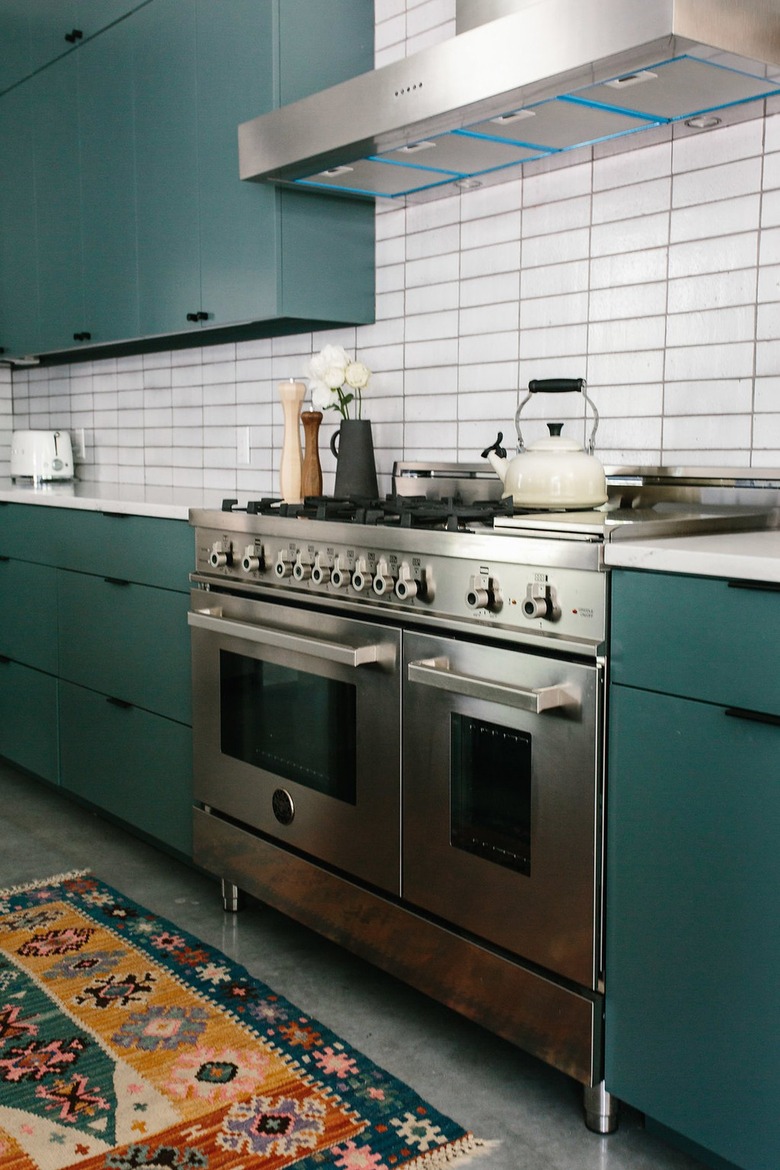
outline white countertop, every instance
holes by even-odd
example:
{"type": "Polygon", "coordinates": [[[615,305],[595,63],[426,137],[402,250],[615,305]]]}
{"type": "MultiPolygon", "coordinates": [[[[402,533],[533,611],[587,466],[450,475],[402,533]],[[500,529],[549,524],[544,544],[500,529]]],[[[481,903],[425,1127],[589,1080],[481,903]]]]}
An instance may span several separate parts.
{"type": "Polygon", "coordinates": [[[0,478],[0,502],[19,503],[78,509],[111,512],[187,521],[190,507],[220,507],[223,496],[231,493],[207,492],[195,489],[123,485],[73,481],[47,483],[35,485],[31,482],[16,483],[10,479],[0,478]]]}
{"type": "Polygon", "coordinates": [[[753,532],[725,533],[706,535],[695,535],[635,541],[627,540],[610,542],[605,548],[605,563],[610,566],[713,577],[780,583],[780,529],[753,532]]]}

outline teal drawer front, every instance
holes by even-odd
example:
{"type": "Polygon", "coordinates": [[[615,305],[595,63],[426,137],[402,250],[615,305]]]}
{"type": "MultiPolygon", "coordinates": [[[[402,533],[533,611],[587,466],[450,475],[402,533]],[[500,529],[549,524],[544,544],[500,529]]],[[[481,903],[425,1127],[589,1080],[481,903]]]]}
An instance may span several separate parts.
{"type": "Polygon", "coordinates": [[[780,670],[776,667],[780,644],[780,592],[768,588],[746,588],[724,580],[639,572],[616,572],[612,574],[611,662],[614,682],[763,712],[780,713],[780,670]]]}
{"type": "Polygon", "coordinates": [[[661,1123],[745,1170],[776,1170],[780,1146],[780,999],[777,994],[777,974],[780,969],[777,893],[780,888],[780,726],[727,716],[722,707],[617,686],[612,688],[608,793],[606,1047],[606,1089],[661,1123]]]}
{"type": "Polygon", "coordinates": [[[188,595],[110,579],[62,571],[59,576],[60,636],[60,674],[62,678],[184,723],[191,723],[191,686],[190,641],[187,623],[188,595]]]}
{"type": "Polygon", "coordinates": [[[70,791],[184,854],[191,855],[192,786],[192,753],[190,728],[133,707],[122,707],[91,691],[61,682],[60,691],[62,785],[70,791]]]}
{"type": "Polygon", "coordinates": [[[11,661],[0,661],[0,754],[19,766],[55,784],[59,778],[57,720],[58,681],[51,676],[11,661]]]}
{"type": "Polygon", "coordinates": [[[184,521],[34,505],[10,504],[0,506],[0,555],[95,574],[118,577],[139,583],[187,592],[189,588],[188,575],[194,565],[194,534],[188,523],[184,521]]]}
{"type": "Polygon", "coordinates": [[[57,609],[57,571],[47,566],[0,558],[0,654],[40,670],[56,675],[58,662],[57,641],[58,626],[57,609]]]}

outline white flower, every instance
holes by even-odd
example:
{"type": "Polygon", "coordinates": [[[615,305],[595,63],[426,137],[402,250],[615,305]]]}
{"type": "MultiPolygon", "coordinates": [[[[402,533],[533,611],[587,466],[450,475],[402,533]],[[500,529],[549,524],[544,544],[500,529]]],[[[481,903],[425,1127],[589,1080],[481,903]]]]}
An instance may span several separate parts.
{"type": "Polygon", "coordinates": [[[335,345],[326,345],[319,353],[312,356],[309,363],[309,386],[313,408],[320,410],[335,409],[347,421],[350,417],[350,404],[354,403],[354,418],[362,418],[362,390],[367,386],[372,372],[361,362],[352,360],[343,347],[335,345]]]}
{"type": "Polygon", "coordinates": [[[341,346],[327,345],[317,354],[312,357],[309,367],[310,376],[315,380],[330,382],[326,375],[330,371],[341,370],[341,379],[331,388],[335,388],[343,384],[345,371],[350,360],[345,350],[341,346]]]}
{"type": "Polygon", "coordinates": [[[319,381],[311,380],[309,384],[311,391],[312,406],[317,410],[333,409],[338,407],[338,399],[337,395],[325,382],[319,381]]]}
{"type": "Polygon", "coordinates": [[[369,369],[362,362],[354,361],[348,364],[346,368],[345,380],[348,385],[355,389],[364,389],[367,385],[371,375],[369,369]]]}

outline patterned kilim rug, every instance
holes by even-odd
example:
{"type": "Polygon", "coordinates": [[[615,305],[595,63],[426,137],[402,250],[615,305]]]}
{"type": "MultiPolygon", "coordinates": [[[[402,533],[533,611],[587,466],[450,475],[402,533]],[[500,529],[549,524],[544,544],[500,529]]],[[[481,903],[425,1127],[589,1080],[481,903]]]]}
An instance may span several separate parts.
{"type": "Polygon", "coordinates": [[[480,1143],[402,1084],[217,951],[85,873],[59,876],[0,893],[0,1170],[135,1170],[146,1167],[170,1170],[384,1170],[440,1167],[475,1152],[480,1143]]]}

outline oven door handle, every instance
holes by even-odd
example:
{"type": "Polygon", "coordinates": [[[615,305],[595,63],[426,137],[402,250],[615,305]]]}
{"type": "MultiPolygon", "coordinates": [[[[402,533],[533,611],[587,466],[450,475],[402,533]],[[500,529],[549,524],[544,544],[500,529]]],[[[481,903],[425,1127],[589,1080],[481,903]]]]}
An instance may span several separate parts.
{"type": "Polygon", "coordinates": [[[224,618],[217,612],[189,611],[188,622],[190,626],[260,644],[300,653],[325,660],[340,665],[355,667],[378,662],[382,659],[383,647],[375,644],[352,646],[341,643],[327,641],[308,635],[299,635],[272,628],[255,626],[251,624],[224,618]]]}
{"type": "Polygon", "coordinates": [[[499,703],[537,714],[562,707],[571,709],[580,707],[580,695],[576,689],[565,684],[526,689],[507,684],[456,673],[450,669],[449,658],[438,657],[410,662],[408,668],[409,681],[472,698],[499,703]]]}

